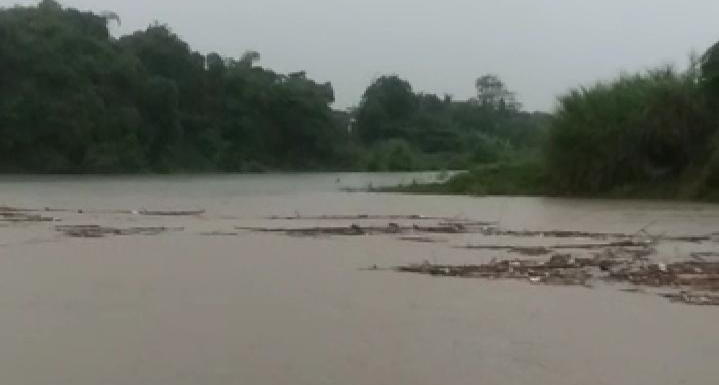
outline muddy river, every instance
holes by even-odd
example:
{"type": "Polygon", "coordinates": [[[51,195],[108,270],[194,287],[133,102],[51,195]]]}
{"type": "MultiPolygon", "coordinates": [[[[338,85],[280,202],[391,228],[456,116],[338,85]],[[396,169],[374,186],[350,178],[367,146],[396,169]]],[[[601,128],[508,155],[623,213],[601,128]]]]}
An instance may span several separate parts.
{"type": "Polygon", "coordinates": [[[708,305],[719,288],[714,270],[719,262],[719,205],[665,202],[414,196],[346,191],[361,188],[435,179],[434,174],[296,174],[292,175],[132,177],[5,177],[0,180],[0,373],[3,384],[139,385],[252,384],[394,384],[712,384],[719,378],[719,306],[708,305]],[[455,277],[451,266],[494,265],[508,261],[497,275],[455,277]],[[562,266],[557,276],[549,272],[549,260],[560,253],[562,266]],[[418,275],[395,269],[408,266],[418,267],[418,275]],[[687,292],[697,301],[676,301],[687,292]],[[576,268],[583,257],[592,266],[576,268]]]}

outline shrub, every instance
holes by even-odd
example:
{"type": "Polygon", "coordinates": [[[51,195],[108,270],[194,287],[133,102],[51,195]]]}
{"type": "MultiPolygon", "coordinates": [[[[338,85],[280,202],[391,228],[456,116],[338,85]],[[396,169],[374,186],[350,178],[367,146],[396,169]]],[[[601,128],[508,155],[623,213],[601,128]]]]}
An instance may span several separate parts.
{"type": "Polygon", "coordinates": [[[546,152],[549,172],[555,187],[559,192],[589,194],[605,192],[631,184],[676,179],[691,163],[704,161],[709,153],[708,140],[715,130],[695,75],[691,72],[681,74],[668,67],[643,74],[625,75],[610,83],[599,83],[592,87],[573,90],[560,98],[560,105],[550,131],[546,152]]]}

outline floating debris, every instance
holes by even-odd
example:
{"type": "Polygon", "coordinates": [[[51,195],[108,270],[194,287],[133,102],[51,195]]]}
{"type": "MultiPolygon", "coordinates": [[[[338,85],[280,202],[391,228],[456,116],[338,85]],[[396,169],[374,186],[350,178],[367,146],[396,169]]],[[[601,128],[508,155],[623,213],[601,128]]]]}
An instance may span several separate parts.
{"type": "Polygon", "coordinates": [[[445,223],[432,226],[421,226],[416,224],[411,227],[412,231],[431,233],[454,234],[476,233],[484,230],[484,226],[479,226],[479,227],[461,223],[445,223]]]}
{"type": "Polygon", "coordinates": [[[140,215],[151,216],[192,216],[201,215],[205,213],[205,209],[197,210],[189,210],[169,211],[151,210],[147,210],[143,209],[136,212],[140,215]]]}
{"type": "Polygon", "coordinates": [[[628,288],[624,288],[620,289],[621,292],[632,293],[644,293],[646,292],[642,289],[637,287],[630,287],[628,288]]]}
{"type": "Polygon", "coordinates": [[[520,254],[528,256],[537,256],[546,255],[551,253],[554,251],[550,248],[541,246],[523,246],[501,245],[470,245],[461,247],[465,249],[490,250],[496,250],[494,251],[503,250],[508,251],[508,252],[520,254]]]}
{"type": "MultiPolygon", "coordinates": [[[[498,261],[477,265],[438,265],[426,263],[397,267],[395,271],[447,277],[498,279],[513,279],[526,280],[535,284],[590,286],[592,280],[598,280],[631,284],[632,288],[623,291],[639,292],[642,287],[664,287],[714,292],[719,290],[719,262],[710,263],[706,262],[649,263],[643,260],[622,258],[608,258],[600,253],[591,258],[576,258],[569,254],[555,254],[548,261],[524,260],[519,259],[498,261]]],[[[700,305],[719,305],[719,295],[698,294],[687,291],[683,291],[678,294],[668,294],[663,296],[685,303],[700,305]]]]}
{"type": "Polygon", "coordinates": [[[9,210],[10,211],[0,211],[0,222],[18,223],[31,222],[55,222],[60,220],[58,218],[50,217],[34,214],[29,214],[25,212],[9,210]]]}
{"type": "Polygon", "coordinates": [[[446,242],[446,240],[425,236],[413,236],[409,235],[411,236],[404,236],[397,238],[404,241],[422,243],[441,243],[446,242]]]}
{"type": "Polygon", "coordinates": [[[237,232],[230,232],[216,231],[212,231],[210,232],[204,232],[200,233],[200,235],[205,236],[236,236],[240,234],[237,232]]]}
{"type": "Polygon", "coordinates": [[[21,208],[6,206],[0,206],[0,212],[24,212],[37,211],[32,209],[21,208]]]}
{"type": "Polygon", "coordinates": [[[665,235],[640,237],[635,234],[610,233],[556,230],[544,231],[510,230],[493,227],[486,227],[481,230],[482,235],[493,236],[530,237],[570,238],[581,239],[607,240],[614,239],[627,239],[631,240],[638,239],[648,239],[648,242],[664,241],[677,242],[698,243],[710,241],[715,238],[711,235],[691,236],[671,236],[665,235]]]}
{"type": "Polygon", "coordinates": [[[719,295],[713,295],[697,293],[685,292],[678,293],[670,293],[660,294],[661,296],[669,299],[673,302],[699,306],[719,306],[719,295]]]}
{"type": "Polygon", "coordinates": [[[67,226],[56,226],[55,229],[65,235],[70,237],[93,238],[98,238],[110,235],[116,236],[139,235],[157,235],[169,231],[182,231],[184,228],[152,227],[135,227],[120,229],[122,228],[105,227],[97,225],[71,225],[67,226]]]}
{"type": "Polygon", "coordinates": [[[438,265],[426,263],[395,268],[400,272],[425,274],[434,276],[495,279],[514,279],[527,280],[533,283],[537,283],[553,285],[572,285],[587,286],[589,279],[593,276],[584,268],[597,265],[594,261],[587,259],[576,259],[568,255],[554,255],[549,261],[545,262],[522,260],[517,259],[513,260],[494,261],[486,264],[476,265],[463,265],[459,266],[449,265],[438,265]]]}
{"type": "Polygon", "coordinates": [[[529,237],[569,238],[582,239],[586,239],[607,240],[613,238],[627,238],[631,237],[630,235],[618,233],[597,233],[577,231],[554,230],[542,231],[518,230],[511,230],[492,227],[482,229],[481,233],[484,235],[493,236],[529,237]]]}
{"type": "Polygon", "coordinates": [[[689,262],[644,264],[637,266],[626,266],[619,270],[611,272],[609,277],[611,280],[628,282],[638,286],[661,287],[688,287],[697,290],[699,289],[704,290],[719,291],[719,262],[704,262],[693,261],[689,262]]]}
{"type": "Polygon", "coordinates": [[[468,226],[460,224],[448,225],[426,226],[412,225],[414,226],[402,226],[396,223],[390,223],[386,226],[362,226],[356,223],[349,226],[309,227],[297,228],[279,228],[257,227],[235,227],[235,229],[240,230],[260,232],[283,233],[292,236],[348,236],[410,233],[417,232],[451,234],[466,233],[477,232],[468,226]]]}
{"type": "Polygon", "coordinates": [[[557,245],[550,247],[553,249],[596,249],[619,248],[642,248],[651,247],[655,242],[652,240],[622,240],[624,241],[619,241],[607,243],[585,244],[569,244],[557,245]]]}
{"type": "Polygon", "coordinates": [[[271,216],[264,218],[271,220],[431,220],[453,222],[468,222],[476,224],[483,224],[487,225],[496,224],[496,222],[483,222],[444,217],[427,216],[415,214],[405,215],[386,215],[364,214],[336,215],[328,215],[304,216],[297,213],[293,216],[271,216]]]}
{"type": "MultiPolygon", "coordinates": [[[[598,241],[606,241],[603,243],[568,244],[549,247],[528,249],[511,246],[515,252],[527,255],[544,255],[555,249],[603,249],[611,247],[626,247],[647,248],[660,241],[700,243],[706,241],[713,240],[712,236],[645,236],[641,237],[634,234],[610,233],[598,233],[578,231],[553,230],[547,231],[510,230],[497,227],[495,222],[464,221],[447,218],[442,218],[438,223],[429,225],[415,223],[410,226],[391,222],[386,226],[353,224],[352,226],[329,226],[286,228],[260,227],[236,227],[237,230],[283,233],[293,236],[318,236],[322,235],[345,236],[420,233],[455,234],[477,234],[486,236],[525,237],[572,239],[588,239],[598,241]]],[[[299,215],[292,217],[268,217],[272,219],[339,219],[348,220],[377,219],[438,219],[432,217],[412,216],[373,216],[368,214],[352,215],[304,217],[299,215]]],[[[467,248],[486,248],[482,246],[471,246],[467,248]]],[[[498,247],[498,249],[509,249],[509,247],[498,247]]]]}
{"type": "Polygon", "coordinates": [[[416,233],[455,234],[463,234],[480,233],[486,226],[461,223],[442,224],[425,226],[414,224],[412,226],[402,225],[394,222],[390,222],[385,226],[377,226],[371,225],[365,226],[355,223],[349,226],[328,226],[287,228],[279,227],[253,227],[239,226],[234,229],[241,230],[274,233],[283,233],[287,235],[298,236],[341,235],[349,236],[364,235],[393,234],[416,233]]]}
{"type": "Polygon", "coordinates": [[[650,248],[654,245],[654,241],[636,240],[623,240],[607,243],[575,244],[565,244],[549,246],[529,246],[507,245],[469,245],[461,247],[467,249],[492,250],[504,250],[513,253],[529,256],[540,256],[549,254],[558,250],[576,250],[583,249],[590,250],[622,249],[626,251],[636,248],[632,253],[650,255],[654,250],[650,248]]]}

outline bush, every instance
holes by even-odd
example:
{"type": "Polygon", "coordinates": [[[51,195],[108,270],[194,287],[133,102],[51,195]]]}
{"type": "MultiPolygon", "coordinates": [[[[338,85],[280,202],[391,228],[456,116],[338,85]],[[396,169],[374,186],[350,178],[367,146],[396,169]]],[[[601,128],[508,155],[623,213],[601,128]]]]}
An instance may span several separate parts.
{"type": "Polygon", "coordinates": [[[560,98],[560,105],[550,131],[547,153],[548,168],[555,188],[561,193],[588,194],[604,193],[631,184],[653,183],[675,179],[693,163],[705,161],[710,151],[707,144],[715,129],[696,77],[692,72],[680,75],[669,67],[631,76],[625,75],[610,83],[600,83],[590,88],[577,89],[560,98]]]}
{"type": "Polygon", "coordinates": [[[480,167],[473,170],[456,174],[447,181],[442,183],[415,184],[393,188],[386,190],[418,193],[483,195],[511,195],[515,196],[528,195],[541,195],[547,192],[546,174],[543,164],[539,162],[522,162],[518,163],[502,163],[480,167]]]}
{"type": "Polygon", "coordinates": [[[372,148],[369,161],[366,168],[371,171],[401,171],[416,170],[420,165],[418,152],[410,146],[405,140],[399,139],[390,139],[379,143],[372,148]]]}

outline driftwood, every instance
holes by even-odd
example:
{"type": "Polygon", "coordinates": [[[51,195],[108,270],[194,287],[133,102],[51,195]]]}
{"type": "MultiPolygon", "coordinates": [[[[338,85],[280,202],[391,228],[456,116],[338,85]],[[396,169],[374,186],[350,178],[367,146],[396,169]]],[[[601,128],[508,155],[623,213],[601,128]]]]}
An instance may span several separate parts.
{"type": "Polygon", "coordinates": [[[607,243],[587,244],[569,244],[557,245],[550,247],[553,249],[595,249],[618,248],[643,248],[652,246],[654,242],[650,240],[622,240],[624,241],[619,241],[607,243]]]}
{"type": "Polygon", "coordinates": [[[105,214],[134,214],[150,216],[192,216],[204,214],[206,212],[204,209],[192,210],[149,210],[145,209],[137,210],[97,210],[75,209],[45,207],[41,209],[31,208],[21,208],[4,206],[0,206],[0,215],[6,214],[9,215],[15,214],[20,215],[24,213],[38,212],[55,213],[82,213],[105,214]]]}
{"type": "Polygon", "coordinates": [[[426,236],[414,236],[410,235],[408,236],[402,236],[397,239],[399,239],[405,241],[421,243],[441,243],[446,241],[442,239],[433,238],[426,236]]]}
{"type": "Polygon", "coordinates": [[[445,217],[429,216],[416,214],[402,215],[351,214],[343,215],[325,215],[305,216],[298,213],[293,216],[271,216],[264,218],[271,220],[431,220],[453,222],[468,222],[480,224],[493,224],[497,222],[484,222],[445,217]]]}
{"type": "Polygon", "coordinates": [[[391,226],[385,227],[362,227],[355,224],[348,227],[346,226],[341,227],[337,226],[333,227],[317,227],[295,228],[277,228],[255,227],[236,226],[235,230],[241,230],[258,232],[281,233],[292,236],[309,236],[332,235],[352,236],[365,235],[372,233],[388,233],[395,231],[391,226]]]}
{"type": "Polygon", "coordinates": [[[53,217],[48,217],[40,215],[34,214],[29,214],[25,212],[15,211],[0,211],[0,222],[20,223],[25,222],[54,222],[59,220],[53,217]]]}
{"type": "Polygon", "coordinates": [[[349,226],[304,227],[300,228],[280,228],[258,227],[234,227],[238,230],[242,230],[259,232],[280,233],[293,236],[319,236],[323,235],[334,236],[347,236],[370,235],[384,234],[425,233],[454,234],[471,233],[478,232],[473,227],[462,224],[427,226],[421,226],[417,225],[409,226],[403,226],[396,223],[390,223],[386,226],[362,226],[358,224],[353,224],[349,226]]]}
{"type": "Polygon", "coordinates": [[[509,252],[531,256],[547,255],[551,253],[552,249],[547,247],[539,246],[521,246],[499,245],[469,245],[461,247],[467,249],[490,250],[504,250],[509,252]]]}
{"type": "Polygon", "coordinates": [[[24,212],[35,211],[31,209],[13,207],[7,206],[0,206],[0,211],[3,212],[24,212]]]}
{"type": "Polygon", "coordinates": [[[184,228],[152,227],[135,227],[120,229],[122,228],[105,227],[97,225],[70,225],[68,226],[56,226],[55,229],[65,235],[70,237],[93,238],[97,238],[111,235],[116,236],[139,235],[157,235],[164,232],[171,231],[180,231],[184,228]]]}
{"type": "Polygon", "coordinates": [[[557,230],[544,231],[514,230],[509,230],[493,227],[484,227],[481,232],[483,235],[494,236],[531,237],[571,238],[582,238],[598,240],[621,239],[649,239],[653,241],[666,241],[677,242],[698,243],[710,241],[715,238],[711,235],[687,236],[669,236],[665,235],[653,236],[638,236],[635,234],[613,233],[590,232],[557,230]]]}
{"type": "MultiPolygon", "coordinates": [[[[495,226],[492,222],[452,221],[444,220],[432,225],[424,225],[415,223],[411,226],[391,222],[386,226],[353,224],[349,226],[328,226],[287,228],[279,227],[236,227],[237,230],[280,233],[295,236],[317,236],[322,235],[347,236],[387,234],[428,233],[445,234],[478,234],[486,236],[533,237],[587,239],[606,242],[604,243],[571,244],[548,247],[546,249],[601,249],[609,247],[644,247],[659,241],[699,243],[712,240],[712,236],[708,235],[696,236],[639,236],[635,234],[609,233],[556,230],[543,231],[513,230],[503,229],[495,226]]],[[[380,216],[361,215],[357,216],[283,217],[269,217],[273,219],[345,219],[418,218],[414,216],[380,216]]],[[[546,254],[545,250],[537,248],[532,249],[518,248],[511,246],[513,251],[539,255],[546,254]]],[[[497,247],[497,249],[510,249],[510,247],[497,247]]],[[[479,246],[470,248],[488,248],[479,246]]]]}
{"type": "Polygon", "coordinates": [[[699,306],[719,306],[719,296],[699,293],[683,292],[678,293],[670,293],[660,294],[661,296],[669,299],[673,302],[699,306]]]}
{"type": "Polygon", "coordinates": [[[295,220],[336,221],[351,221],[378,220],[397,221],[401,220],[422,221],[438,221],[438,226],[445,227],[450,227],[458,225],[467,226],[495,226],[499,222],[493,221],[478,221],[474,220],[445,217],[428,216],[415,214],[405,215],[379,215],[367,214],[345,215],[329,215],[303,216],[298,213],[293,216],[271,216],[263,218],[270,220],[286,220],[291,221],[295,220]]]}
{"type": "Polygon", "coordinates": [[[558,250],[572,250],[585,249],[590,250],[616,248],[647,248],[654,244],[650,241],[645,241],[626,240],[607,243],[577,244],[567,244],[548,246],[528,246],[506,245],[470,245],[462,247],[468,249],[491,250],[503,250],[514,253],[530,256],[537,256],[546,255],[558,250]]]}
{"type": "Polygon", "coordinates": [[[237,232],[233,232],[215,231],[211,231],[209,232],[204,232],[200,233],[200,235],[205,236],[236,236],[240,234],[237,232]]]}
{"type": "Polygon", "coordinates": [[[152,216],[194,216],[204,214],[206,210],[187,210],[171,211],[149,210],[140,210],[137,212],[139,215],[152,216]]]}

